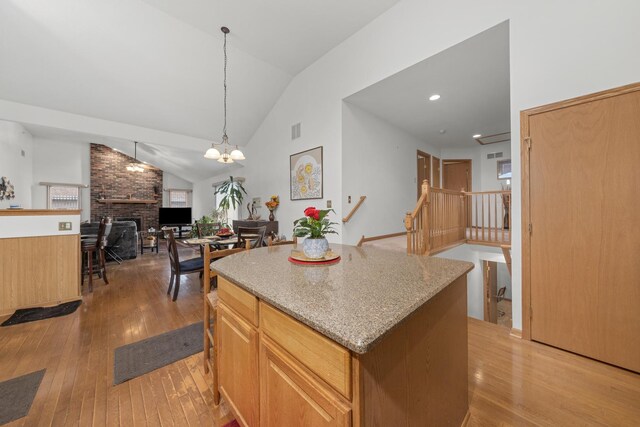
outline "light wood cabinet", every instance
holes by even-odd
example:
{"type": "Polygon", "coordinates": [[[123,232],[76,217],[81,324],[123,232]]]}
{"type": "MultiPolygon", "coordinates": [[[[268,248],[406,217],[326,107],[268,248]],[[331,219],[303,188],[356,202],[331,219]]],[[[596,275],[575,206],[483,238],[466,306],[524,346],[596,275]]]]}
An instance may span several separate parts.
{"type": "Polygon", "coordinates": [[[220,392],[232,408],[241,426],[257,426],[259,421],[259,398],[258,353],[259,335],[257,329],[248,323],[224,304],[219,302],[217,313],[217,327],[218,337],[217,341],[219,358],[219,386],[220,392]]]}
{"type": "Polygon", "coordinates": [[[264,302],[223,278],[219,278],[218,339],[218,355],[219,389],[241,426],[263,426],[355,426],[402,425],[411,426],[434,425],[462,425],[468,415],[467,386],[467,351],[466,276],[462,276],[418,309],[383,338],[375,347],[365,354],[354,353],[274,307],[264,302]]]}
{"type": "Polygon", "coordinates": [[[260,345],[260,366],[261,426],[269,427],[292,426],[320,427],[337,426],[351,426],[351,413],[350,404],[344,401],[330,387],[319,381],[301,364],[290,356],[269,338],[263,335],[260,345]]]}

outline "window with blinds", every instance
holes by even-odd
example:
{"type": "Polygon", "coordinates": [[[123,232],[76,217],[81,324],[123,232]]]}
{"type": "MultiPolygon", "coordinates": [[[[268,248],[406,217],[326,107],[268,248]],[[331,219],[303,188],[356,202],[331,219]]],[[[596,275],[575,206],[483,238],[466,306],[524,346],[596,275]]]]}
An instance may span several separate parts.
{"type": "Polygon", "coordinates": [[[169,203],[170,207],[190,207],[189,193],[191,192],[184,190],[169,190],[169,203]]]}
{"type": "Polygon", "coordinates": [[[77,186],[68,186],[50,185],[47,192],[48,196],[48,209],[61,210],[75,210],[80,209],[80,188],[77,186]]]}

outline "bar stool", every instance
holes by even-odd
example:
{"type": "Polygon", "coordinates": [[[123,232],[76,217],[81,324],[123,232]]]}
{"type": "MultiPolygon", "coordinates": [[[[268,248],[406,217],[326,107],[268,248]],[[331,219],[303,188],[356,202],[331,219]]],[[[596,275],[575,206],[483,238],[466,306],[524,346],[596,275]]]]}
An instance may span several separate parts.
{"type": "Polygon", "coordinates": [[[82,277],[81,284],[84,285],[84,281],[85,271],[88,275],[89,292],[93,292],[93,274],[97,274],[104,280],[105,284],[109,284],[107,277],[106,271],[104,250],[106,243],[105,233],[107,226],[104,219],[100,221],[100,222],[96,239],[86,239],[81,242],[81,250],[83,258],[82,269],[82,277]],[[95,257],[97,265],[95,270],[94,267],[94,257],[95,257]]]}

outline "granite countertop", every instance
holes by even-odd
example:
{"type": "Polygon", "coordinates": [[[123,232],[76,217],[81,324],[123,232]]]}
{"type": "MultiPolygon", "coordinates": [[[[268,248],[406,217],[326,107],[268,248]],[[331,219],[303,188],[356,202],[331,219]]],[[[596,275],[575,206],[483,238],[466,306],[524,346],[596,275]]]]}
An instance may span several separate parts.
{"type": "Polygon", "coordinates": [[[456,279],[473,269],[473,263],[423,256],[410,256],[400,252],[381,249],[330,244],[332,251],[341,255],[341,262],[330,266],[300,266],[289,262],[288,258],[294,246],[287,245],[256,249],[235,254],[216,261],[212,264],[212,268],[222,276],[266,302],[276,307],[329,338],[357,353],[366,353],[388,332],[408,316],[456,279]]]}

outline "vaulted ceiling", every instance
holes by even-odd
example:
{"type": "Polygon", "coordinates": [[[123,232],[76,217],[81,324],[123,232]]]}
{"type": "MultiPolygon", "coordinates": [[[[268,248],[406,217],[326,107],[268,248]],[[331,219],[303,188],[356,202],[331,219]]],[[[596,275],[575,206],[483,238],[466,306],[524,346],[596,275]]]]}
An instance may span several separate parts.
{"type": "MultiPolygon", "coordinates": [[[[229,62],[228,132],[232,144],[245,145],[268,113],[293,76],[392,6],[399,0],[325,0],[321,2],[303,2],[295,0],[109,0],[2,0],[0,4],[0,99],[214,141],[220,141],[222,126],[222,78],[223,62],[221,25],[232,29],[228,40],[229,62]]],[[[201,147],[174,146],[164,148],[167,156],[181,155],[187,166],[199,167],[201,159],[201,147]]],[[[204,172],[193,174],[192,179],[221,172],[215,165],[204,172]]],[[[157,141],[142,141],[159,150],[163,149],[157,141]]]]}

